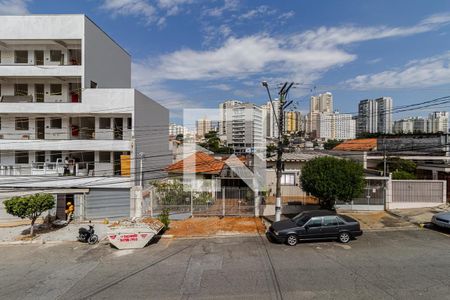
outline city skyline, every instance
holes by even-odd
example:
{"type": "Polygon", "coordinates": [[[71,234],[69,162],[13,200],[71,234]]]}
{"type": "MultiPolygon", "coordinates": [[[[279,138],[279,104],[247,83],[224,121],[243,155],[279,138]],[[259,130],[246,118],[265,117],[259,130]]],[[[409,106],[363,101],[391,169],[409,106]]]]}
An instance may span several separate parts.
{"type": "MultiPolygon", "coordinates": [[[[215,108],[224,99],[236,98],[261,105],[268,101],[260,84],[261,80],[267,80],[275,92],[278,83],[287,80],[301,84],[291,91],[292,99],[298,100],[297,109],[307,112],[310,95],[331,91],[339,102],[335,108],[342,112],[353,112],[360,99],[385,96],[393,97],[398,105],[421,102],[449,94],[449,39],[445,39],[450,21],[450,3],[442,1],[429,3],[418,1],[378,1],[364,4],[359,1],[330,2],[325,5],[312,2],[293,2],[287,7],[268,1],[253,2],[229,0],[208,2],[202,1],[106,1],[80,0],[82,1],[13,0],[0,2],[0,14],[13,14],[84,13],[89,16],[133,56],[133,86],[171,109],[171,121],[180,122],[183,108],[215,108]],[[310,11],[321,11],[321,19],[308,13],[310,11]],[[430,47],[414,47],[424,42],[430,47]],[[408,14],[404,13],[404,6],[408,6],[408,14]]],[[[417,111],[417,115],[426,115],[440,107],[417,111]]],[[[405,118],[408,114],[398,113],[393,118],[405,118]]]]}

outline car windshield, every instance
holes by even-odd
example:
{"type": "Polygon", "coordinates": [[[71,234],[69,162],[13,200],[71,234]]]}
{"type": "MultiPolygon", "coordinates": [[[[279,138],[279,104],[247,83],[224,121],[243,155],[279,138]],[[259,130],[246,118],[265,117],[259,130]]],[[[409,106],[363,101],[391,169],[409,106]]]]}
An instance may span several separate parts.
{"type": "Polygon", "coordinates": [[[310,218],[311,217],[303,213],[300,213],[300,214],[296,216],[293,218],[292,219],[295,223],[301,226],[305,224],[310,218]]]}

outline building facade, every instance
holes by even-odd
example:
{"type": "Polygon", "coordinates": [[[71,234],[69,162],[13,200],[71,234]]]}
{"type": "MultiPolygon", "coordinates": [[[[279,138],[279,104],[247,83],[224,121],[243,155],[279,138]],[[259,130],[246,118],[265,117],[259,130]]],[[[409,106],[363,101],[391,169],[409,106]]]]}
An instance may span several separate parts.
{"type": "Polygon", "coordinates": [[[436,133],[440,132],[447,133],[448,131],[448,126],[449,116],[448,112],[438,111],[430,114],[429,113],[428,122],[428,132],[431,133],[436,133]]]}
{"type": "Polygon", "coordinates": [[[227,145],[232,148],[236,154],[252,152],[256,149],[263,147],[264,143],[263,120],[263,112],[261,107],[251,103],[242,103],[227,110],[228,119],[226,123],[227,145]]]}
{"type": "Polygon", "coordinates": [[[325,92],[327,93],[320,94],[316,96],[311,96],[310,103],[310,111],[307,120],[308,120],[307,125],[306,132],[312,136],[317,136],[317,131],[320,129],[317,127],[318,121],[318,117],[320,113],[333,113],[333,95],[329,92],[325,92]]]}
{"type": "MultiPolygon", "coordinates": [[[[57,200],[56,207],[56,217],[63,218],[67,199],[75,203],[75,216],[87,218],[120,217],[133,215],[134,206],[130,202],[131,189],[138,183],[141,175],[143,180],[163,175],[161,171],[170,159],[168,148],[168,110],[131,87],[131,56],[85,15],[40,15],[36,16],[0,16],[3,25],[0,29],[1,51],[0,74],[1,78],[0,119],[0,189],[11,190],[0,195],[0,206],[5,198],[18,193],[19,188],[29,193],[44,191],[54,194],[57,200]]],[[[0,207],[0,220],[8,217],[0,207]]]]}
{"type": "Polygon", "coordinates": [[[382,97],[377,99],[368,99],[360,101],[358,107],[357,130],[357,134],[372,133],[392,133],[393,125],[392,112],[393,106],[393,102],[391,97],[382,97]]]}
{"type": "Polygon", "coordinates": [[[299,132],[303,130],[302,121],[302,117],[301,112],[297,111],[286,111],[284,117],[284,132],[288,134],[293,134],[299,132]]]}

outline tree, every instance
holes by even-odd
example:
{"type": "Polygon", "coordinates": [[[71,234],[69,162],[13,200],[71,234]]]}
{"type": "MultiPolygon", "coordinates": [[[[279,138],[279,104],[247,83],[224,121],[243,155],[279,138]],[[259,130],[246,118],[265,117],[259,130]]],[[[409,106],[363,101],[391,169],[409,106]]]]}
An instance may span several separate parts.
{"type": "MultiPolygon", "coordinates": [[[[387,166],[388,170],[393,172],[393,173],[397,172],[401,172],[401,176],[407,176],[403,173],[409,173],[409,178],[404,178],[407,179],[415,179],[416,165],[413,161],[394,157],[387,159],[387,166]]],[[[378,170],[383,170],[384,168],[384,164],[385,163],[381,162],[377,165],[378,170]]]]}
{"type": "Polygon", "coordinates": [[[184,135],[182,134],[177,134],[177,136],[175,138],[176,141],[183,142],[184,138],[184,135]]]}
{"type": "Polygon", "coordinates": [[[401,170],[397,170],[392,173],[392,179],[397,180],[412,180],[416,179],[416,177],[415,175],[405,171],[401,170]]]}
{"type": "Polygon", "coordinates": [[[364,189],[364,177],[363,168],[361,164],[349,160],[330,157],[321,157],[308,161],[302,169],[301,180],[303,190],[318,198],[322,208],[332,209],[334,207],[336,200],[348,202],[362,194],[364,189]]]}
{"type": "Polygon", "coordinates": [[[216,131],[211,131],[207,133],[206,133],[204,137],[205,137],[205,142],[199,145],[215,153],[225,154],[229,154],[233,153],[233,149],[229,147],[225,147],[221,145],[221,142],[219,137],[218,136],[216,131]]]}
{"type": "Polygon", "coordinates": [[[19,197],[13,197],[3,202],[8,214],[19,217],[23,219],[27,218],[31,220],[30,233],[32,237],[34,234],[34,225],[37,218],[44,212],[51,209],[55,207],[55,202],[54,198],[51,194],[41,193],[37,194],[19,197]]]}
{"type": "Polygon", "coordinates": [[[325,144],[324,142],[324,149],[326,150],[330,150],[337,146],[338,145],[342,143],[342,140],[330,139],[332,140],[328,140],[325,144]]]}

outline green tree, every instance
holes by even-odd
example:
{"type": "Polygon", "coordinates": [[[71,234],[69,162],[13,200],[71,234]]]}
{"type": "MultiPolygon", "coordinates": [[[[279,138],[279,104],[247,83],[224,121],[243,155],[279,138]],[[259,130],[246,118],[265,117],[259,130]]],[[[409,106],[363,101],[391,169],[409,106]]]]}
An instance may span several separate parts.
{"type": "Polygon", "coordinates": [[[229,154],[233,153],[233,149],[229,147],[222,146],[221,143],[220,139],[216,131],[211,131],[207,133],[206,133],[204,137],[205,137],[205,141],[204,143],[200,143],[200,147],[201,146],[215,153],[225,154],[229,154]]]}
{"type": "MultiPolygon", "coordinates": [[[[388,170],[394,173],[398,171],[402,173],[404,175],[398,175],[401,176],[405,176],[404,173],[408,173],[412,176],[408,176],[411,178],[405,178],[408,179],[416,179],[415,174],[417,165],[412,161],[395,157],[394,157],[387,159],[387,166],[388,170]]],[[[384,162],[380,162],[377,166],[377,167],[380,171],[384,169],[384,162]]]]}
{"type": "Polygon", "coordinates": [[[178,134],[175,138],[175,140],[180,141],[178,142],[183,142],[184,138],[184,135],[182,134],[178,134]]]}
{"type": "Polygon", "coordinates": [[[55,202],[54,198],[51,194],[41,193],[37,194],[19,197],[13,197],[3,202],[6,210],[8,214],[19,217],[23,219],[27,218],[31,220],[30,233],[32,237],[34,234],[34,226],[35,222],[40,215],[44,212],[51,209],[55,207],[55,202]]]}
{"type": "Polygon", "coordinates": [[[336,200],[348,202],[362,194],[364,189],[364,175],[362,165],[353,161],[344,159],[340,159],[332,157],[321,157],[308,161],[302,169],[301,182],[303,190],[318,198],[321,207],[331,209],[334,207],[336,200]]]}
{"type": "Polygon", "coordinates": [[[330,150],[337,146],[338,145],[342,143],[342,140],[341,140],[331,139],[333,140],[329,140],[325,143],[324,144],[324,149],[326,150],[330,150]]]}
{"type": "Polygon", "coordinates": [[[416,179],[416,177],[415,175],[405,171],[401,170],[397,170],[392,173],[392,179],[399,180],[411,180],[416,179]]]}

